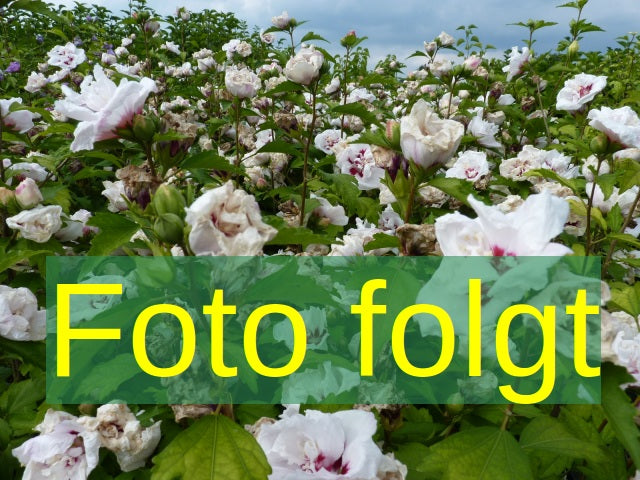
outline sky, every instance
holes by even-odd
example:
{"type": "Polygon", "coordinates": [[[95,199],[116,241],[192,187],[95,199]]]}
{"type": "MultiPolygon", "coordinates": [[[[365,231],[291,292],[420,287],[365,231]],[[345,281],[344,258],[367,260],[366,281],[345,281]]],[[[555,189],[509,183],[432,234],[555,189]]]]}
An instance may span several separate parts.
{"type": "MultiPolygon", "coordinates": [[[[493,55],[501,57],[504,50],[523,45],[523,40],[528,34],[525,28],[507,25],[529,19],[554,21],[559,24],[539,30],[533,35],[537,42],[533,49],[540,51],[554,50],[559,40],[569,35],[569,21],[576,16],[576,9],[555,7],[569,0],[454,0],[333,0],[182,0],[149,0],[148,4],[160,14],[173,14],[178,6],[186,6],[189,10],[196,11],[207,8],[234,13],[239,18],[246,21],[250,28],[255,25],[261,28],[269,28],[271,17],[285,10],[295,19],[309,21],[301,27],[301,35],[311,30],[332,42],[327,49],[332,52],[339,52],[339,39],[351,30],[355,30],[358,36],[367,36],[368,40],[363,44],[371,53],[372,64],[389,54],[396,54],[400,60],[414,67],[419,60],[405,60],[412,52],[423,49],[423,42],[433,40],[443,30],[457,38],[462,32],[455,31],[458,26],[474,24],[478,27],[476,33],[482,42],[497,47],[493,55]]],[[[632,31],[640,31],[640,0],[590,0],[583,11],[583,18],[607,31],[586,33],[581,43],[582,50],[605,50],[607,46],[616,47],[616,37],[632,31]]],[[[127,9],[128,0],[97,0],[89,3],[104,5],[116,12],[127,9]]],[[[73,0],[48,1],[51,3],[73,5],[73,0]]]]}

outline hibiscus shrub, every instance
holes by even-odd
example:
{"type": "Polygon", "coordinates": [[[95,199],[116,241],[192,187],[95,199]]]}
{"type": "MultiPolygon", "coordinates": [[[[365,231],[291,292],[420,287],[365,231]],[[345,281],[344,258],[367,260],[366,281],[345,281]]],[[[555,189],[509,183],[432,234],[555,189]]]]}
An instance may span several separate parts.
{"type": "MultiPolygon", "coordinates": [[[[333,47],[284,11],[266,29],[252,31],[232,14],[208,10],[160,16],[142,0],[130,1],[129,11],[118,14],[98,6],[51,7],[41,1],[2,2],[0,106],[0,479],[101,479],[367,479],[638,479],[640,466],[640,282],[640,118],[640,42],[636,34],[622,35],[608,51],[582,52],[579,41],[600,28],[586,20],[587,0],[566,3],[577,14],[554,52],[539,52],[533,47],[536,31],[552,23],[539,20],[520,23],[529,33],[528,41],[501,55],[479,41],[474,26],[459,27],[459,38],[443,32],[414,54],[424,64],[411,72],[392,54],[369,69],[366,39],[350,31],[333,47]],[[479,405],[493,400],[498,379],[487,373],[469,383],[446,405],[311,405],[325,394],[315,391],[306,405],[49,405],[45,403],[45,258],[54,255],[217,255],[488,255],[594,255],[602,257],[602,404],[592,405],[479,405]]],[[[314,348],[349,344],[327,333],[326,319],[316,318],[314,348]]],[[[108,299],[86,306],[94,312],[110,308],[108,299]]],[[[301,383],[311,385],[324,374],[320,367],[301,383]]]]}

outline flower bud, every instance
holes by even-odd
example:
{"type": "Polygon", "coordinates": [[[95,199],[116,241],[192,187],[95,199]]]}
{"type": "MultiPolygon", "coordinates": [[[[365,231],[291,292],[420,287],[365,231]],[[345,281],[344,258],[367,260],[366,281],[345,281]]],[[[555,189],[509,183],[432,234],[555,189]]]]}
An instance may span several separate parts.
{"type": "Polygon", "coordinates": [[[166,213],[159,216],[154,223],[154,231],[159,238],[164,242],[172,244],[180,243],[183,239],[184,228],[184,224],[181,218],[172,213],[166,213]]]}
{"type": "Polygon", "coordinates": [[[598,154],[602,154],[606,153],[609,145],[609,141],[606,135],[602,134],[599,134],[591,140],[590,144],[590,148],[593,153],[598,154]]]}
{"type": "Polygon", "coordinates": [[[13,197],[14,199],[14,192],[11,190],[5,187],[0,187],[0,205],[2,205],[6,206],[13,197]]]}
{"type": "Polygon", "coordinates": [[[576,40],[574,40],[570,45],[568,48],[568,52],[569,56],[574,56],[579,50],[579,42],[576,40]]]}
{"type": "Polygon", "coordinates": [[[30,208],[43,201],[43,197],[35,181],[31,178],[24,178],[16,188],[15,193],[16,201],[24,208],[30,208]]]}
{"type": "Polygon", "coordinates": [[[134,136],[139,140],[145,142],[151,142],[157,130],[157,126],[153,119],[139,114],[136,114],[133,119],[133,123],[132,125],[134,136]]]}
{"type": "Polygon", "coordinates": [[[454,416],[462,412],[464,405],[464,399],[462,395],[458,392],[457,392],[449,396],[447,400],[446,410],[450,415],[454,416]]]}
{"type": "Polygon", "coordinates": [[[164,184],[161,184],[158,188],[153,196],[152,203],[155,210],[158,215],[161,215],[169,213],[176,215],[180,217],[184,215],[186,204],[185,200],[181,192],[176,187],[164,184]]]}

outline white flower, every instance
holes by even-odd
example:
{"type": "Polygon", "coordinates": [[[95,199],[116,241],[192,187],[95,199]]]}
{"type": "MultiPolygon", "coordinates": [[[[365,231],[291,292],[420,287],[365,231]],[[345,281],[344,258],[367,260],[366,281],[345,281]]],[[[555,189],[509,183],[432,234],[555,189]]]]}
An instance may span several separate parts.
{"type": "Polygon", "coordinates": [[[371,93],[364,88],[356,88],[351,91],[347,97],[346,103],[353,103],[361,101],[372,102],[377,98],[371,93]]]}
{"type": "Polygon", "coordinates": [[[317,79],[324,61],[324,57],[322,53],[311,47],[301,48],[299,52],[293,57],[289,59],[285,67],[284,72],[288,80],[298,84],[307,85],[317,79]]]}
{"type": "Polygon", "coordinates": [[[42,73],[33,71],[27,79],[27,83],[24,89],[29,92],[32,93],[38,92],[48,84],[48,79],[42,73]]]}
{"type": "MultiPolygon", "coordinates": [[[[625,191],[621,195],[619,192],[619,188],[614,186],[611,195],[605,200],[603,191],[600,186],[596,183],[593,195],[593,205],[598,208],[604,213],[608,213],[614,205],[618,204],[624,216],[628,214],[634,202],[636,196],[640,187],[636,185],[625,191]]],[[[594,183],[590,182],[585,185],[587,195],[591,195],[594,183]]]]}
{"type": "Polygon", "coordinates": [[[255,96],[261,87],[261,81],[257,75],[247,68],[238,69],[236,66],[231,66],[226,68],[225,77],[225,84],[228,91],[233,95],[239,98],[250,98],[255,96]]]}
{"type": "Polygon", "coordinates": [[[48,206],[39,206],[29,210],[25,210],[14,216],[7,218],[6,222],[9,227],[15,230],[19,230],[23,238],[34,241],[38,243],[44,243],[48,241],[52,235],[58,231],[62,225],[61,217],[62,211],[62,207],[58,205],[52,205],[48,206]]]}
{"type": "Polygon", "coordinates": [[[125,46],[120,46],[116,48],[115,47],[114,53],[118,58],[124,55],[129,55],[129,52],[125,46]]]}
{"type": "Polygon", "coordinates": [[[545,191],[540,194],[531,195],[515,211],[505,214],[496,206],[488,206],[476,200],[470,194],[468,201],[477,214],[478,218],[472,219],[457,212],[439,217],[435,223],[436,237],[444,255],[471,256],[559,256],[573,252],[568,247],[555,243],[549,243],[551,239],[561,233],[569,215],[569,204],[563,199],[556,197],[545,191]]]}
{"type": "Polygon", "coordinates": [[[502,72],[508,72],[507,81],[509,81],[515,76],[519,75],[523,70],[524,65],[529,62],[531,56],[530,51],[528,47],[524,47],[520,53],[518,47],[512,47],[512,51],[509,55],[509,65],[502,68],[502,72]]]}
{"type": "Polygon", "coordinates": [[[98,465],[98,459],[99,441],[97,432],[84,426],[79,419],[68,413],[49,409],[42,423],[35,428],[41,435],[28,440],[19,447],[12,450],[12,454],[26,467],[23,479],[28,480],[53,479],[78,480],[86,480],[91,471],[98,465]]]}
{"type": "Polygon", "coordinates": [[[230,181],[219,187],[209,190],[193,202],[186,210],[186,222],[192,227],[189,237],[189,243],[192,251],[197,255],[231,256],[236,255],[254,256],[261,254],[263,245],[274,237],[277,232],[274,228],[264,223],[261,217],[259,207],[253,196],[240,189],[234,189],[233,183],[230,181]]]}
{"type": "Polygon", "coordinates": [[[336,165],[343,174],[349,174],[355,177],[358,183],[359,190],[367,190],[380,188],[381,180],[385,175],[385,170],[376,165],[374,157],[369,145],[365,144],[350,144],[336,155],[336,165]]]}
{"type": "Polygon", "coordinates": [[[497,125],[482,119],[482,113],[477,113],[471,120],[468,125],[468,133],[476,137],[479,144],[488,148],[495,148],[502,149],[502,144],[495,139],[495,135],[497,134],[499,129],[497,125]]]}
{"type": "Polygon", "coordinates": [[[340,205],[333,206],[329,201],[324,198],[311,193],[310,198],[318,200],[320,202],[320,206],[315,208],[313,211],[314,214],[322,218],[326,218],[329,224],[343,226],[348,223],[348,218],[345,213],[344,207],[340,205]]]}
{"type": "Polygon", "coordinates": [[[351,256],[374,255],[382,255],[392,250],[389,248],[375,249],[365,252],[363,247],[374,239],[374,235],[378,233],[384,233],[383,230],[361,218],[355,217],[356,228],[350,228],[342,238],[342,244],[332,244],[329,256],[351,256]]]}
{"type": "Polygon", "coordinates": [[[126,198],[126,194],[123,180],[119,180],[115,182],[107,181],[102,182],[105,189],[100,193],[103,195],[109,200],[108,210],[111,212],[117,213],[128,209],[128,206],[123,196],[126,198]]]}
{"type": "Polygon", "coordinates": [[[31,129],[34,125],[33,122],[34,114],[27,110],[19,110],[10,112],[11,105],[15,103],[22,104],[22,99],[15,97],[8,99],[0,99],[0,113],[3,124],[11,129],[20,133],[24,133],[31,129]]]}
{"type": "Polygon", "coordinates": [[[504,177],[513,180],[529,180],[535,183],[541,180],[536,177],[527,177],[525,174],[529,171],[542,168],[551,170],[565,178],[575,178],[578,173],[578,168],[571,165],[571,159],[556,150],[542,150],[526,144],[516,157],[502,161],[499,168],[500,174],[504,177]]]}
{"type": "Polygon", "coordinates": [[[120,467],[125,473],[144,466],[148,457],[152,454],[161,438],[160,421],[147,428],[143,428],[126,404],[106,404],[97,409],[95,421],[95,427],[99,435],[101,445],[114,452],[120,467]]]}
{"type": "Polygon", "coordinates": [[[85,51],[75,46],[73,43],[70,42],[63,46],[57,45],[48,52],[48,65],[56,66],[64,70],[71,70],[75,68],[86,61],[85,51]]]}
{"type": "Polygon", "coordinates": [[[440,58],[435,60],[429,64],[429,69],[431,73],[435,76],[439,78],[447,74],[452,70],[453,66],[452,62],[446,58],[440,58]]]}
{"type": "Polygon", "coordinates": [[[288,28],[290,24],[292,19],[290,18],[288,13],[287,11],[283,11],[281,15],[275,16],[272,17],[271,21],[274,26],[280,29],[286,29],[288,28]]]}
{"type": "Polygon", "coordinates": [[[63,68],[52,74],[48,77],[47,78],[48,83],[54,83],[64,79],[65,78],[71,73],[71,70],[63,68]]]}
{"type": "Polygon", "coordinates": [[[197,65],[198,69],[202,72],[205,72],[212,68],[216,66],[216,63],[213,57],[209,56],[210,57],[206,57],[197,59],[197,65]]]}
{"type": "Polygon", "coordinates": [[[635,112],[629,106],[625,106],[620,108],[614,109],[607,107],[603,107],[599,110],[595,109],[589,111],[587,118],[591,120],[589,123],[590,126],[606,134],[611,141],[619,143],[625,147],[631,147],[640,148],[640,120],[635,112]]]}
{"type": "Polygon", "coordinates": [[[101,58],[101,63],[105,64],[106,65],[112,65],[116,63],[117,59],[117,58],[114,54],[110,54],[105,52],[103,52],[101,58]]]}
{"type": "Polygon", "coordinates": [[[70,118],[80,121],[74,132],[74,140],[71,145],[71,151],[92,150],[94,142],[118,137],[114,130],[128,126],[136,113],[141,113],[145,102],[149,94],[156,91],[156,86],[154,81],[148,78],[142,78],[139,82],[122,79],[118,86],[106,76],[101,66],[97,64],[94,67],[94,76],[87,75],[80,86],[80,93],[75,92],[65,85],[60,86],[66,98],[55,102],[55,109],[70,118]]]}
{"type": "Polygon", "coordinates": [[[339,143],[341,139],[340,131],[336,129],[327,129],[315,136],[314,143],[315,147],[327,154],[334,153],[333,147],[339,143]]]}
{"type": "Polygon", "coordinates": [[[478,180],[489,173],[489,165],[485,153],[473,151],[465,151],[459,155],[453,166],[446,171],[446,177],[464,179],[473,182],[478,180]]]}
{"type": "Polygon", "coordinates": [[[582,109],[595,98],[596,95],[606,87],[607,81],[607,76],[598,76],[582,73],[577,75],[573,78],[565,81],[564,86],[558,93],[556,107],[557,110],[578,111],[582,109]]]}
{"type": "MultiPolygon", "coordinates": [[[[592,155],[585,159],[581,169],[582,174],[588,182],[593,182],[594,178],[594,174],[590,167],[592,167],[594,171],[598,168],[598,158],[594,155],[592,155]]],[[[607,160],[603,160],[600,165],[600,170],[598,171],[598,175],[606,174],[610,172],[610,166],[607,160]]]]}
{"type": "Polygon", "coordinates": [[[26,287],[12,288],[4,285],[0,285],[0,336],[17,341],[33,341],[44,340],[46,337],[46,311],[43,309],[39,311],[36,296],[26,287]]]}
{"type": "Polygon", "coordinates": [[[471,55],[464,60],[463,64],[465,68],[473,72],[474,71],[480,66],[482,62],[482,58],[475,55],[471,55]]]}
{"type": "Polygon", "coordinates": [[[292,480],[315,479],[330,480],[337,479],[377,480],[380,467],[388,465],[378,446],[373,442],[372,437],[378,427],[373,413],[360,410],[349,410],[332,413],[325,413],[309,409],[301,416],[298,406],[289,405],[277,421],[272,424],[263,424],[257,435],[257,440],[266,455],[273,472],[269,477],[270,480],[292,480]]]}
{"type": "Polygon", "coordinates": [[[453,45],[455,41],[454,37],[450,35],[443,31],[436,37],[442,46],[449,46],[453,45]]]}
{"type": "Polygon", "coordinates": [[[333,77],[330,83],[326,86],[324,90],[326,94],[332,94],[338,91],[340,87],[340,81],[339,77],[335,76],[336,77],[333,77]]]}
{"type": "Polygon", "coordinates": [[[178,45],[171,41],[167,41],[159,47],[166,50],[167,50],[177,55],[180,55],[181,51],[178,45]]]}
{"type": "Polygon", "coordinates": [[[15,193],[15,197],[20,205],[24,208],[30,208],[43,201],[43,197],[35,181],[31,178],[24,178],[16,188],[15,193]]]}
{"type": "MultiPolygon", "coordinates": [[[[3,164],[7,174],[14,175],[18,178],[31,178],[37,182],[43,182],[47,177],[48,173],[46,169],[40,165],[34,162],[22,162],[14,164],[13,165],[9,159],[4,159],[3,164]]],[[[9,178],[6,183],[11,186],[12,178],[9,178]]]]}
{"type": "Polygon", "coordinates": [[[440,119],[436,113],[431,110],[426,101],[420,99],[412,108],[409,116],[402,117],[400,126],[401,136],[400,142],[403,154],[406,158],[425,168],[437,163],[444,163],[453,155],[458,147],[464,133],[464,126],[457,121],[440,119]]]}
{"type": "Polygon", "coordinates": [[[97,227],[87,227],[86,224],[93,215],[88,211],[83,209],[82,208],[69,217],[64,219],[65,226],[58,231],[55,235],[57,239],[64,242],[76,240],[77,239],[92,231],[94,232],[98,231],[97,227]]]}
{"type": "Polygon", "coordinates": [[[398,213],[394,210],[389,203],[386,208],[381,213],[378,222],[378,226],[384,231],[391,234],[395,233],[396,229],[404,224],[404,222],[398,213]]]}
{"type": "Polygon", "coordinates": [[[246,41],[242,41],[237,44],[237,45],[235,49],[235,52],[239,54],[242,57],[247,57],[252,54],[252,49],[251,45],[247,42],[246,41]]]}
{"type": "Polygon", "coordinates": [[[620,331],[614,340],[611,347],[617,359],[616,363],[626,368],[631,375],[635,378],[636,384],[640,385],[640,332],[636,332],[636,336],[630,337],[626,336],[624,331],[620,331]]]}

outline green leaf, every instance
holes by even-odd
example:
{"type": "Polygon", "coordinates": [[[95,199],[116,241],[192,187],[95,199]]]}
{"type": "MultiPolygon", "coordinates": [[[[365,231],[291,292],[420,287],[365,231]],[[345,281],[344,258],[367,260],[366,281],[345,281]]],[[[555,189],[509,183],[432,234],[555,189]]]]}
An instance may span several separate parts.
{"type": "Polygon", "coordinates": [[[597,446],[587,441],[582,440],[570,433],[567,429],[558,419],[547,416],[541,416],[532,420],[523,430],[520,437],[520,445],[525,451],[532,450],[539,450],[548,452],[573,458],[586,459],[594,461],[602,461],[606,460],[606,456],[602,450],[597,446]]]}
{"type": "Polygon", "coordinates": [[[354,115],[362,119],[366,125],[375,124],[380,124],[375,114],[369,111],[365,106],[360,103],[348,103],[350,104],[336,106],[331,109],[333,113],[340,115],[345,114],[350,115],[354,115]]]}
{"type": "Polygon", "coordinates": [[[186,430],[182,432],[161,452],[153,458],[152,480],[266,480],[271,470],[263,451],[255,439],[245,430],[223,415],[212,415],[200,419],[186,430]]]}
{"type": "Polygon", "coordinates": [[[623,310],[633,316],[634,318],[640,316],[640,282],[637,282],[632,286],[623,283],[612,286],[611,291],[611,301],[609,302],[610,306],[619,308],[619,309],[623,310]]]}
{"type": "Polygon", "coordinates": [[[190,156],[183,161],[181,165],[181,169],[212,169],[222,171],[232,171],[236,168],[226,159],[218,155],[212,151],[204,151],[190,156]]]}
{"type": "Polygon", "coordinates": [[[87,255],[102,256],[106,256],[118,248],[129,242],[130,238],[139,230],[139,226],[135,223],[118,214],[113,213],[99,212],[88,221],[87,225],[99,227],[100,231],[93,239],[91,243],[92,245],[87,255]]]}
{"type": "Polygon", "coordinates": [[[400,248],[400,243],[399,238],[395,236],[382,233],[375,233],[373,240],[367,243],[364,248],[365,252],[376,249],[383,248],[400,248]]]}
{"type": "Polygon", "coordinates": [[[279,93],[297,92],[303,90],[303,86],[294,82],[288,80],[279,84],[272,89],[266,92],[266,95],[273,95],[279,93]]]}
{"type": "Polygon", "coordinates": [[[637,411],[626,394],[620,387],[621,384],[632,382],[634,380],[623,367],[616,366],[607,362],[602,366],[602,407],[605,413],[607,419],[618,439],[626,449],[634,463],[637,469],[640,469],[640,431],[634,421],[637,411]]]}
{"type": "Polygon", "coordinates": [[[436,177],[427,182],[431,186],[435,187],[462,202],[466,205],[468,205],[468,195],[474,193],[473,183],[466,180],[456,178],[436,177]]]}
{"type": "Polygon", "coordinates": [[[534,169],[526,172],[524,176],[537,176],[556,181],[562,185],[567,187],[571,189],[574,193],[578,194],[584,187],[585,182],[584,179],[568,179],[561,176],[552,170],[543,168],[538,169],[534,169]]]}
{"type": "Polygon", "coordinates": [[[637,238],[630,234],[622,233],[612,233],[608,235],[608,238],[617,240],[617,241],[631,246],[636,248],[640,248],[640,242],[637,238]]]}
{"type": "Polygon", "coordinates": [[[623,159],[615,163],[616,167],[620,173],[620,194],[634,186],[635,186],[640,184],[640,163],[631,159],[623,159]]]}
{"type": "Polygon", "coordinates": [[[294,156],[300,155],[300,150],[296,149],[294,145],[286,142],[282,140],[277,139],[273,141],[266,144],[255,153],[285,153],[294,156]]]}
{"type": "Polygon", "coordinates": [[[312,31],[310,31],[301,38],[300,42],[302,43],[307,42],[313,40],[318,40],[323,41],[329,43],[325,38],[317,34],[316,34],[312,31]]]}
{"type": "Polygon", "coordinates": [[[315,243],[330,245],[332,240],[322,235],[314,233],[309,229],[302,227],[286,227],[279,230],[278,234],[273,239],[266,244],[271,245],[295,245],[299,244],[305,247],[310,244],[315,243]]]}
{"type": "Polygon", "coordinates": [[[616,203],[608,213],[606,218],[610,231],[615,232],[619,232],[624,222],[624,220],[619,204],[616,203]]]}
{"type": "Polygon", "coordinates": [[[441,479],[446,480],[534,480],[528,458],[511,434],[506,431],[493,427],[478,427],[462,431],[451,436],[431,447],[432,455],[426,458],[417,470],[430,473],[432,477],[441,472],[441,479]]]}

